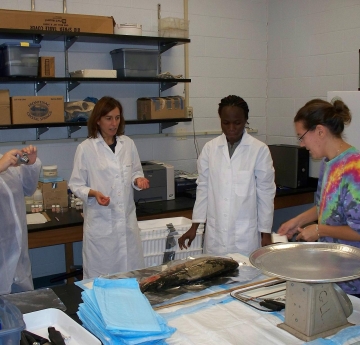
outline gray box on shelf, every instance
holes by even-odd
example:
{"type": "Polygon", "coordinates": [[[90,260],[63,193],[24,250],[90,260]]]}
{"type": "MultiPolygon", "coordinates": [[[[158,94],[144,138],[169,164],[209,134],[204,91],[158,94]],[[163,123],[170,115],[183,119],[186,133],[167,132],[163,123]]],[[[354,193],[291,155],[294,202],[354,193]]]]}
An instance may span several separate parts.
{"type": "Polygon", "coordinates": [[[110,52],[112,59],[114,69],[117,70],[117,77],[156,77],[158,74],[158,50],[150,49],[123,48],[121,49],[115,49],[110,52]]]}
{"type": "Polygon", "coordinates": [[[20,42],[16,43],[11,42],[0,45],[0,76],[38,76],[38,66],[39,52],[41,45],[27,42],[20,42]]]}

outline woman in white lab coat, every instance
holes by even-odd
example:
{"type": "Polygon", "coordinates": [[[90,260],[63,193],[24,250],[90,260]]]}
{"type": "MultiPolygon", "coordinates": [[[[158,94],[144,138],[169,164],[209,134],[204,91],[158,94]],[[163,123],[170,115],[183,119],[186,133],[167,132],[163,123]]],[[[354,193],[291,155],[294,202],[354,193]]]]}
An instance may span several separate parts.
{"type": "Polygon", "coordinates": [[[276,188],[274,180],[274,170],[271,155],[267,146],[247,133],[245,128],[248,118],[248,105],[243,99],[237,96],[232,95],[222,99],[218,111],[220,118],[223,134],[205,144],[198,161],[198,174],[196,198],[192,219],[192,226],[178,241],[181,249],[189,247],[196,235],[196,231],[200,223],[206,223],[206,229],[204,245],[204,252],[213,255],[222,255],[230,253],[240,253],[247,256],[262,245],[267,245],[271,243],[271,231],[273,219],[274,203],[276,188]]]}
{"type": "Polygon", "coordinates": [[[121,103],[110,97],[103,97],[97,103],[88,122],[89,138],[79,145],[75,154],[73,171],[69,182],[69,186],[73,193],[84,201],[83,269],[85,279],[96,277],[103,275],[143,268],[144,260],[139,228],[137,223],[136,212],[133,194],[133,188],[138,190],[149,188],[149,181],[144,177],[138,153],[134,143],[131,139],[123,134],[125,123],[121,103]]]}
{"type": "Polygon", "coordinates": [[[35,192],[37,185],[41,167],[41,163],[37,156],[37,148],[31,145],[22,149],[13,149],[0,156],[0,217],[1,221],[0,234],[0,295],[5,294],[25,291],[34,289],[32,280],[31,267],[28,250],[28,236],[24,195],[30,196],[35,192]],[[27,154],[28,162],[19,166],[19,158],[25,153],[27,154]]]}

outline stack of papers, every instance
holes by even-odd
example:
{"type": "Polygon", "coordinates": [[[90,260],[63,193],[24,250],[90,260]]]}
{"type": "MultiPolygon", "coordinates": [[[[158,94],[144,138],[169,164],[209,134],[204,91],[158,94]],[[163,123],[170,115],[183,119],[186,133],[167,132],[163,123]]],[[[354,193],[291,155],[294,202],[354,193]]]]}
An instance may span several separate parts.
{"type": "Polygon", "coordinates": [[[28,225],[35,224],[42,224],[47,222],[48,221],[45,216],[41,213],[31,213],[26,215],[27,223],[28,225]]]}
{"type": "Polygon", "coordinates": [[[163,340],[169,337],[174,333],[176,329],[168,326],[165,320],[153,310],[148,300],[141,292],[136,278],[119,279],[115,280],[102,278],[95,278],[93,285],[93,289],[87,289],[82,292],[82,299],[84,303],[79,305],[78,315],[83,324],[83,326],[100,339],[104,345],[129,344],[129,345],[142,344],[161,344],[163,340]]]}

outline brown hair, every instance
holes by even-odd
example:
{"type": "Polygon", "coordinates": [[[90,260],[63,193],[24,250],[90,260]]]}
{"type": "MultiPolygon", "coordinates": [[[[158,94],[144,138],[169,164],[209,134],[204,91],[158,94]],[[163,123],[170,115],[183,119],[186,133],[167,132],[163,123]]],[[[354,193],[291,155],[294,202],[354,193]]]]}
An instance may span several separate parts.
{"type": "Polygon", "coordinates": [[[299,109],[294,119],[294,122],[302,122],[305,130],[314,130],[317,125],[322,125],[328,128],[333,135],[340,138],[344,129],[344,125],[351,123],[351,114],[349,109],[345,103],[341,99],[336,99],[333,104],[328,102],[321,99],[313,99],[305,104],[302,108],[299,109]]]}
{"type": "Polygon", "coordinates": [[[120,123],[116,135],[124,135],[125,122],[123,114],[123,110],[122,106],[120,102],[113,98],[108,96],[104,96],[97,102],[87,123],[88,129],[88,138],[96,138],[99,132],[101,135],[100,129],[97,123],[100,119],[102,117],[108,114],[108,113],[116,108],[118,108],[120,112],[120,123]]]}

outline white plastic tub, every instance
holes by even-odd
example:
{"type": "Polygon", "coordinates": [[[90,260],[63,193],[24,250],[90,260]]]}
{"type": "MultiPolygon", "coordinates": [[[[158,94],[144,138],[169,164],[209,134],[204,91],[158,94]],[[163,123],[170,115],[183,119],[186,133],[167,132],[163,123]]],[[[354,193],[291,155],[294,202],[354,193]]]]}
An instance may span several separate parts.
{"type": "Polygon", "coordinates": [[[43,176],[46,177],[56,177],[58,172],[57,171],[57,165],[51,165],[47,166],[43,166],[43,176]]]}
{"type": "MultiPolygon", "coordinates": [[[[159,253],[161,254],[154,254],[144,255],[145,265],[145,267],[148,267],[162,265],[163,261],[164,253],[159,253]]],[[[174,260],[184,259],[190,257],[199,255],[203,253],[203,252],[202,248],[194,249],[193,250],[192,247],[187,250],[181,250],[176,252],[174,260]]]]}
{"type": "Polygon", "coordinates": [[[26,326],[26,330],[48,339],[48,327],[55,327],[55,329],[59,331],[65,336],[72,336],[66,343],[68,345],[99,345],[102,343],[97,338],[59,309],[52,308],[47,309],[25,314],[23,316],[26,326]]]}
{"type": "MultiPolygon", "coordinates": [[[[181,250],[178,245],[178,238],[188,231],[192,224],[190,219],[183,217],[176,217],[172,218],[167,218],[137,222],[141,231],[140,234],[142,242],[143,250],[144,255],[163,255],[166,249],[166,242],[170,231],[166,225],[171,223],[177,232],[174,236],[176,242],[176,246],[170,249],[177,252],[181,250]]],[[[202,250],[203,225],[200,225],[197,231],[197,235],[191,245],[191,250],[202,250]]]]}
{"type": "Polygon", "coordinates": [[[115,34],[126,35],[134,35],[141,36],[142,34],[142,25],[140,24],[130,24],[126,23],[124,24],[115,24],[114,31],[115,34]]]}

